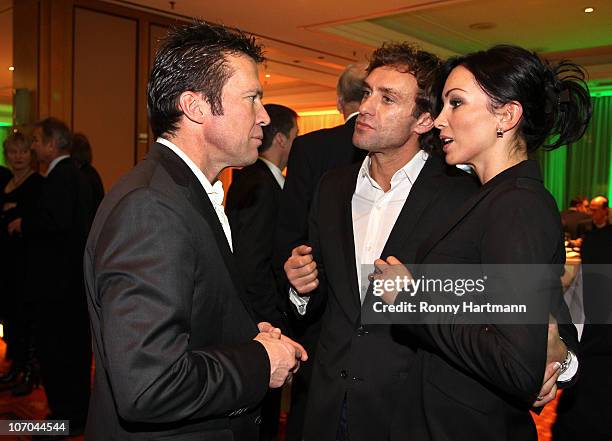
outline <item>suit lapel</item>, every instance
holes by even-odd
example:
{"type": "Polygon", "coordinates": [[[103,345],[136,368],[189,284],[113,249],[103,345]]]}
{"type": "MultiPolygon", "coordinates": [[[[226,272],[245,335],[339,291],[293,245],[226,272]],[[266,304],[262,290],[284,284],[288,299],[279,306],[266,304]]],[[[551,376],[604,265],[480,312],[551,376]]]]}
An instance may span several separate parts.
{"type": "Polygon", "coordinates": [[[227,268],[236,291],[249,314],[254,317],[251,305],[247,298],[245,289],[241,282],[241,278],[221,224],[210,199],[202,186],[200,182],[188,166],[176,154],[166,147],[156,143],[152,145],[151,154],[157,157],[178,185],[182,187],[186,197],[195,209],[199,212],[211,229],[217,246],[227,268]]]}
{"type": "Polygon", "coordinates": [[[274,175],[266,163],[260,159],[258,159],[255,164],[265,174],[268,180],[273,183],[275,188],[278,187],[279,190],[283,190],[282,189],[279,184],[274,175]]]}
{"type": "Polygon", "coordinates": [[[356,265],[355,245],[352,216],[352,199],[355,189],[357,178],[361,164],[355,164],[350,174],[350,179],[344,180],[344,185],[340,190],[340,203],[336,205],[338,212],[335,218],[340,219],[340,229],[342,248],[342,252],[349,283],[348,289],[349,299],[342,299],[349,315],[356,319],[361,307],[360,297],[356,265]]]}

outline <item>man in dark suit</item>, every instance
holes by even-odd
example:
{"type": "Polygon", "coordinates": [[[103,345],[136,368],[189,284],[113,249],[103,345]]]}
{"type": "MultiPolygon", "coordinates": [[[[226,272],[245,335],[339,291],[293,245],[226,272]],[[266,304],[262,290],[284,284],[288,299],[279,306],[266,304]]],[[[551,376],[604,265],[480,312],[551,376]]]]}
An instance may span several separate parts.
{"type": "Polygon", "coordinates": [[[612,400],[610,396],[612,381],[609,371],[612,364],[612,297],[611,292],[612,272],[609,265],[612,261],[612,224],[587,233],[582,246],[583,298],[585,321],[578,350],[580,361],[580,377],[574,386],[564,391],[559,400],[557,411],[557,417],[553,431],[553,441],[602,441],[612,439],[612,426],[606,416],[612,414],[612,400]]]}
{"type": "Polygon", "coordinates": [[[197,22],[174,29],[165,39],[155,59],[148,86],[149,119],[156,139],[147,157],[111,189],[100,206],[88,240],[85,255],[86,288],[95,346],[96,372],[86,431],[88,440],[201,440],[258,440],[259,406],[269,387],[280,387],[306,356],[304,350],[267,323],[256,324],[232,251],[231,229],[222,208],[223,189],[217,175],[226,167],[249,165],[256,160],[263,127],[270,121],[261,102],[262,92],[256,65],[264,59],[253,38],[221,26],[197,22]]]}
{"type": "Polygon", "coordinates": [[[267,321],[278,327],[285,327],[285,320],[279,309],[279,298],[271,263],[276,225],[279,212],[279,201],[285,181],[282,171],[286,165],[292,145],[297,133],[297,114],[290,108],[275,104],[265,104],[265,108],[270,118],[270,124],[263,128],[263,139],[259,150],[259,158],[255,163],[240,170],[234,170],[226,201],[226,211],[232,231],[235,255],[249,296],[258,320],[267,321]]]}
{"type": "Polygon", "coordinates": [[[406,262],[414,261],[417,247],[440,221],[445,218],[478,188],[470,177],[455,169],[447,168],[442,159],[430,153],[436,143],[429,133],[433,126],[431,90],[439,60],[433,55],[402,44],[385,46],[374,52],[365,82],[365,94],[359,110],[353,142],[371,154],[361,163],[331,172],[324,176],[314,200],[310,217],[310,245],[296,248],[285,266],[289,280],[299,294],[309,294],[305,315],[323,313],[322,329],[316,356],[304,427],[304,439],[321,441],[389,439],[393,414],[399,402],[400,387],[410,373],[415,356],[411,341],[387,325],[363,325],[360,318],[363,287],[368,287],[368,273],[363,265],[370,265],[380,256],[398,256],[406,262]],[[319,273],[313,271],[313,257],[319,273]]]}
{"type": "MultiPolygon", "coordinates": [[[[345,119],[345,123],[337,127],[315,131],[298,137],[294,142],[288,161],[286,182],[280,198],[280,206],[275,241],[275,256],[273,261],[280,291],[285,297],[285,309],[289,309],[286,293],[288,289],[282,265],[290,255],[293,248],[308,241],[308,215],[314,193],[320,178],[325,172],[343,166],[362,161],[367,152],[354,146],[352,140],[356,117],[363,92],[363,79],[365,75],[365,63],[348,66],[338,79],[337,88],[337,107],[345,119]]],[[[287,441],[302,441],[302,430],[309,380],[312,367],[312,360],[304,364],[293,380],[291,391],[291,404],[286,433],[287,441]]],[[[312,316],[307,320],[294,320],[290,313],[291,329],[296,339],[302,343],[312,356],[316,347],[321,321],[312,316]]]]}
{"type": "Polygon", "coordinates": [[[42,378],[50,410],[48,418],[70,420],[71,432],[78,433],[84,428],[90,389],[91,340],[84,289],[82,259],[86,238],[94,215],[92,196],[88,185],[69,155],[71,143],[71,132],[64,123],[54,118],[47,118],[36,124],[33,131],[32,149],[36,152],[38,160],[47,166],[46,177],[43,182],[40,202],[37,206],[9,224],[9,231],[23,234],[32,245],[28,255],[28,271],[26,292],[33,296],[32,303],[36,305],[35,318],[35,340],[42,378]]]}
{"type": "Polygon", "coordinates": [[[609,206],[608,199],[601,195],[595,197],[590,201],[589,208],[589,218],[578,223],[577,228],[577,236],[584,238],[589,232],[604,228],[609,224],[609,206]]]}
{"type": "MultiPolygon", "coordinates": [[[[279,205],[279,200],[284,182],[282,171],[286,165],[290,150],[297,133],[297,113],[290,108],[275,104],[265,104],[265,108],[270,118],[270,123],[263,128],[263,139],[259,149],[259,158],[255,163],[233,173],[232,183],[229,189],[225,206],[232,232],[235,256],[255,315],[258,321],[265,321],[285,330],[287,325],[272,268],[273,244],[279,205]]],[[[281,392],[279,388],[269,392],[262,406],[261,440],[275,440],[278,433],[281,392]]]]}
{"type": "Polygon", "coordinates": [[[578,233],[577,229],[579,224],[582,222],[589,221],[590,217],[587,213],[586,208],[584,204],[585,198],[581,196],[575,196],[572,200],[568,209],[560,212],[564,231],[569,235],[571,239],[578,239],[578,233]]]}

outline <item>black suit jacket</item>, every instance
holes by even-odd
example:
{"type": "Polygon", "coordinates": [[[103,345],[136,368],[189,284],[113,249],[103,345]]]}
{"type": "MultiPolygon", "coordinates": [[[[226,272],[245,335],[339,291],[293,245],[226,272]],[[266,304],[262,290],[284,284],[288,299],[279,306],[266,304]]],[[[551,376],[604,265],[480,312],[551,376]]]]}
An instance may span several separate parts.
{"type": "MultiPolygon", "coordinates": [[[[396,440],[509,440],[524,441],[537,439],[537,433],[529,410],[541,387],[546,363],[547,325],[482,325],[436,324],[401,326],[419,341],[419,376],[409,390],[419,390],[421,406],[405,405],[403,417],[408,420],[409,434],[397,433],[396,440]]],[[[533,161],[525,161],[497,175],[488,182],[421,245],[417,254],[417,264],[477,264],[548,263],[561,265],[565,260],[562,228],[555,201],[543,186],[537,164],[533,161]]],[[[561,326],[560,332],[570,347],[576,348],[575,327],[561,326]]],[[[560,320],[568,323],[569,314],[566,307],[560,320]]]]}
{"type": "Polygon", "coordinates": [[[274,237],[279,210],[279,199],[282,190],[268,166],[259,158],[255,163],[240,170],[234,170],[231,185],[228,191],[225,208],[231,226],[234,253],[257,321],[267,321],[286,331],[285,318],[282,313],[280,298],[272,268],[274,237]]]}
{"type": "Polygon", "coordinates": [[[27,281],[28,287],[27,291],[38,301],[45,302],[78,304],[85,308],[83,281],[82,259],[86,240],[94,213],[91,192],[83,176],[71,158],[65,158],[56,165],[42,182],[42,188],[39,202],[23,213],[22,224],[22,235],[27,238],[30,245],[28,269],[31,273],[27,281]]]}
{"type": "Polygon", "coordinates": [[[223,230],[212,205],[201,184],[185,163],[167,147],[154,143],[148,156],[114,186],[101,204],[88,240],[84,262],[88,304],[91,318],[96,369],[85,437],[90,440],[257,440],[258,406],[268,388],[270,366],[264,347],[252,339],[258,332],[223,230]]]}
{"type": "Polygon", "coordinates": [[[610,280],[612,257],[612,225],[589,232],[585,237],[582,248],[583,278],[583,295],[586,320],[578,350],[580,362],[580,378],[573,387],[562,393],[557,410],[557,418],[553,431],[554,441],[606,441],[612,439],[612,426],[608,418],[602,416],[612,415],[612,398],[609,391],[612,386],[612,378],[609,371],[612,364],[612,299],[610,287],[610,280]]]}
{"type": "MultiPolygon", "coordinates": [[[[306,314],[317,314],[323,309],[322,327],[315,362],[304,427],[304,441],[334,441],[345,396],[348,413],[348,430],[351,441],[384,440],[390,437],[391,419],[400,397],[400,386],[412,373],[415,352],[410,340],[400,331],[388,325],[362,325],[360,296],[357,284],[351,204],[361,163],[326,174],[322,180],[311,210],[309,237],[318,267],[320,284],[310,297],[306,314]]],[[[405,262],[414,261],[418,244],[428,237],[434,227],[453,212],[463,201],[476,191],[477,185],[471,177],[461,173],[451,177],[441,159],[430,156],[415,182],[384,247],[382,258],[393,255],[405,262]]]]}

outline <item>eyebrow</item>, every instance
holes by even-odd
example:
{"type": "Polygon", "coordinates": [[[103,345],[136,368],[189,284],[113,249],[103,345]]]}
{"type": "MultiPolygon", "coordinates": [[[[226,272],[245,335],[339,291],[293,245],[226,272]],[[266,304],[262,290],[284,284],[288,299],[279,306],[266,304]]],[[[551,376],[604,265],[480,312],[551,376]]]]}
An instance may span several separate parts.
{"type": "MultiPolygon", "coordinates": [[[[383,93],[392,95],[398,97],[402,96],[402,93],[396,89],[395,89],[388,87],[378,87],[377,90],[383,93]]],[[[368,82],[366,81],[363,82],[365,88],[371,90],[373,89],[370,84],[366,83],[368,82]]]]}
{"type": "Polygon", "coordinates": [[[449,90],[444,94],[444,97],[448,97],[449,93],[455,90],[459,90],[465,93],[467,93],[464,89],[458,88],[454,88],[449,90]]]}

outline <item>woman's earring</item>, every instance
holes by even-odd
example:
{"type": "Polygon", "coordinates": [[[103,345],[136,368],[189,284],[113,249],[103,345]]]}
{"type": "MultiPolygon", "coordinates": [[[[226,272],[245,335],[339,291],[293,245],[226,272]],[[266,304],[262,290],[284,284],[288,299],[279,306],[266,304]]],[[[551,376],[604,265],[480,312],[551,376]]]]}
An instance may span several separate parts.
{"type": "Polygon", "coordinates": [[[502,128],[498,127],[496,131],[496,134],[497,138],[503,138],[504,133],[502,128]]]}

